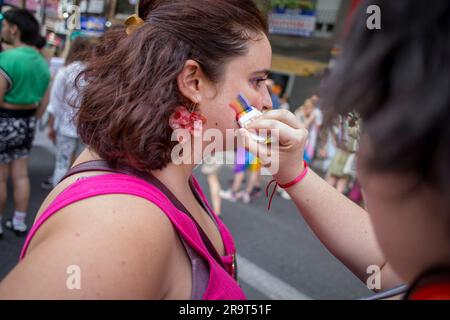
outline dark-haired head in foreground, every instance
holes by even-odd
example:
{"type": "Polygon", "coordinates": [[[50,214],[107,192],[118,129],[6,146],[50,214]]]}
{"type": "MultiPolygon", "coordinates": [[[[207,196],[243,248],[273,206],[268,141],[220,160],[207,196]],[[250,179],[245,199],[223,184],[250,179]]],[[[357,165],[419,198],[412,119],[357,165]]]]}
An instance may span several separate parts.
{"type": "Polygon", "coordinates": [[[450,265],[450,52],[450,1],[442,0],[430,2],[425,0],[379,0],[365,2],[356,18],[351,32],[347,36],[342,55],[323,89],[326,104],[334,115],[356,111],[364,121],[364,130],[358,164],[358,174],[365,192],[369,212],[382,249],[398,273],[407,281],[426,269],[435,266],[450,265]],[[366,26],[368,5],[378,5],[381,10],[381,29],[369,30],[366,26]]]}

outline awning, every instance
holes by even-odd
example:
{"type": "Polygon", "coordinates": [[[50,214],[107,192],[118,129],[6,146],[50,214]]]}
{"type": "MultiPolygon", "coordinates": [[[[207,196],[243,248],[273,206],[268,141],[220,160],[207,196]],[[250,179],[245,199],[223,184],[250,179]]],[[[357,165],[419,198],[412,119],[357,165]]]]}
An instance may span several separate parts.
{"type": "Polygon", "coordinates": [[[322,73],[326,69],[327,65],[326,63],[289,57],[278,55],[273,55],[272,60],[272,64],[271,71],[292,74],[299,76],[311,76],[318,73],[322,73]]]}

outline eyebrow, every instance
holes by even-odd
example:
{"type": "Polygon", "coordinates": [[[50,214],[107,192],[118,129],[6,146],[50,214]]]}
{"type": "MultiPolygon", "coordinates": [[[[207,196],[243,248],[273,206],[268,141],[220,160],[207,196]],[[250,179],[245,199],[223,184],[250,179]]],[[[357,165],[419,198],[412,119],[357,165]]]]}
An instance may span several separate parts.
{"type": "Polygon", "coordinates": [[[264,70],[259,70],[252,73],[252,75],[260,75],[258,74],[268,75],[270,71],[267,69],[262,69],[264,70]]]}

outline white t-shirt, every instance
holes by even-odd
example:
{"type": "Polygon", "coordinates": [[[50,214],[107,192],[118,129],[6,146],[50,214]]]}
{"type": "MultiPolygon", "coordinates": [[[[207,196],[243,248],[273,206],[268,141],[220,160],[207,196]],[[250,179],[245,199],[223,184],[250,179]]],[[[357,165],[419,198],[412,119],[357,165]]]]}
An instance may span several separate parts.
{"type": "MultiPolygon", "coordinates": [[[[75,119],[76,113],[76,109],[79,105],[80,92],[75,85],[76,78],[85,67],[85,65],[81,62],[74,62],[69,65],[60,68],[57,73],[53,82],[48,108],[47,107],[48,112],[54,116],[55,120],[55,124],[54,128],[58,134],[74,138],[78,138],[75,119]]],[[[80,86],[82,86],[84,82],[80,81],[80,86]]]]}

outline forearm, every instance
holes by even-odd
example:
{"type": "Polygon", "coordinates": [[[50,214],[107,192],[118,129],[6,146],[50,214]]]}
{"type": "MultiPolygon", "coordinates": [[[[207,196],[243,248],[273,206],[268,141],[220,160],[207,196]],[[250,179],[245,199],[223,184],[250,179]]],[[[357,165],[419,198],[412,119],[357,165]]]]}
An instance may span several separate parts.
{"type": "Polygon", "coordinates": [[[343,263],[360,279],[365,283],[368,277],[367,268],[372,265],[375,265],[381,268],[386,264],[384,257],[376,241],[368,213],[342,195],[311,170],[309,172],[301,182],[286,190],[290,195],[306,221],[316,235],[329,251],[343,263]]]}
{"type": "MultiPolygon", "coordinates": [[[[382,289],[388,288],[401,282],[390,267],[377,243],[369,214],[342,195],[310,169],[300,182],[286,189],[311,229],[332,254],[344,264],[359,278],[366,284],[369,277],[373,275],[373,269],[380,272],[382,289]],[[368,266],[376,266],[369,269],[368,266]]],[[[254,154],[258,155],[266,165],[270,164],[269,168],[277,182],[281,185],[288,185],[304,168],[299,156],[303,153],[309,134],[292,113],[284,111],[268,111],[248,125],[247,129],[239,129],[239,134],[246,147],[254,154]],[[251,137],[248,130],[260,130],[262,129],[278,130],[279,135],[277,153],[271,153],[267,147],[260,144],[251,137]]]]}

